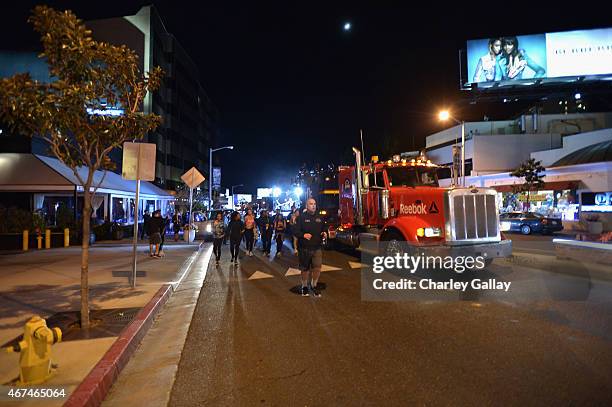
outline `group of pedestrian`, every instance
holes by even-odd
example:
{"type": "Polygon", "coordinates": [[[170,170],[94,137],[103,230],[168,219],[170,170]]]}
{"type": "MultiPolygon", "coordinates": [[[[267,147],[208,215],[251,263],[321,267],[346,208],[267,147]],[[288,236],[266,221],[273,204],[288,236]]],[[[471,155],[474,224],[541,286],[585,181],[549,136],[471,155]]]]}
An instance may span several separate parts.
{"type": "Polygon", "coordinates": [[[317,287],[322,265],[322,244],[327,237],[323,220],[316,210],[316,201],[311,198],[306,202],[306,209],[302,215],[298,209],[293,209],[288,221],[278,209],[275,216],[271,218],[266,210],[262,210],[260,218],[255,218],[252,209],[248,209],[242,222],[240,212],[232,212],[229,224],[225,226],[222,213],[218,213],[213,225],[213,253],[214,251],[217,267],[221,258],[221,250],[224,239],[229,238],[230,243],[231,263],[237,266],[240,242],[245,239],[247,256],[253,256],[253,246],[256,239],[258,229],[262,240],[262,248],[265,255],[270,255],[271,241],[274,233],[277,246],[276,257],[280,257],[285,236],[289,226],[292,237],[294,254],[298,255],[299,268],[301,272],[301,282],[300,295],[305,296],[312,295],[319,298],[321,294],[317,287]]]}

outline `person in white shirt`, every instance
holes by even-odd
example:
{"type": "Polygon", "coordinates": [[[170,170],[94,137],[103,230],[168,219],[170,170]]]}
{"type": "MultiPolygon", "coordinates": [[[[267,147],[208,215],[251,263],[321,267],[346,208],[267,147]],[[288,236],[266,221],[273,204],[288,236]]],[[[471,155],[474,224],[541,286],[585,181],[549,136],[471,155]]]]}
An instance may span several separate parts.
{"type": "Polygon", "coordinates": [[[501,79],[501,72],[498,72],[499,68],[498,61],[502,45],[501,38],[491,38],[488,42],[488,53],[481,57],[478,62],[473,79],[473,83],[494,81],[501,79]]]}

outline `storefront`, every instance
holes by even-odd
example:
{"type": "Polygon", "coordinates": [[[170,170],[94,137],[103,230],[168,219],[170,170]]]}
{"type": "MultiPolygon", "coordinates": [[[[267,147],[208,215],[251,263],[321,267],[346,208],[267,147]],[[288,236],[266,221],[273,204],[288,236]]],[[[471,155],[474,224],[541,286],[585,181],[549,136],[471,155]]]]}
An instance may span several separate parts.
{"type": "MultiPolygon", "coordinates": [[[[0,157],[0,204],[7,207],[15,206],[25,210],[42,213],[48,225],[55,225],[62,214],[68,211],[76,218],[82,212],[83,202],[83,190],[72,170],[54,158],[29,154],[2,153],[0,157]]],[[[112,172],[97,171],[94,176],[93,185],[98,186],[92,199],[92,222],[97,223],[112,221],[126,225],[133,224],[135,215],[135,181],[124,180],[120,175],[112,172]]],[[[161,210],[164,215],[173,211],[174,196],[151,183],[142,181],[139,199],[138,221],[142,222],[144,210],[161,210]]],[[[82,170],[81,178],[85,178],[85,169],[82,170]]]]}

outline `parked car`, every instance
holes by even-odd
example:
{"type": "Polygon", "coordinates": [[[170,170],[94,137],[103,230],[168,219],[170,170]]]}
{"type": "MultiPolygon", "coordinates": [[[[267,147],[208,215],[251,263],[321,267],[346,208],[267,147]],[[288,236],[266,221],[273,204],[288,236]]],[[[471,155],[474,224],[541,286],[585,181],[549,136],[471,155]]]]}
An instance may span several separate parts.
{"type": "Polygon", "coordinates": [[[232,211],[222,210],[213,210],[206,212],[199,212],[201,211],[194,212],[194,224],[196,225],[197,229],[196,237],[204,238],[204,240],[208,240],[213,238],[213,223],[216,218],[217,213],[223,213],[223,219],[224,223],[227,227],[229,221],[227,214],[232,211]]]}
{"type": "Polygon", "coordinates": [[[555,218],[551,218],[532,212],[509,212],[500,215],[500,223],[502,231],[519,232],[525,235],[533,233],[551,234],[563,230],[563,227],[561,219],[555,218]]]}

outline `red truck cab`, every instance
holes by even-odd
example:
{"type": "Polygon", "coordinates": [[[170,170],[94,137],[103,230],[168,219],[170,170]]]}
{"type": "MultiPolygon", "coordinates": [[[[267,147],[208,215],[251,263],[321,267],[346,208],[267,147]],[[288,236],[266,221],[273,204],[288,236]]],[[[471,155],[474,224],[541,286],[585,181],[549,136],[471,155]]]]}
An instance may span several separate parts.
{"type": "MultiPolygon", "coordinates": [[[[488,188],[463,187],[441,188],[438,184],[437,171],[439,167],[429,161],[424,156],[410,160],[400,159],[366,165],[344,166],[339,168],[338,178],[340,207],[340,217],[335,239],[340,243],[362,249],[366,241],[388,241],[405,242],[409,249],[423,254],[440,255],[485,255],[488,259],[511,256],[511,241],[503,239],[500,231],[496,190],[488,188]]],[[[354,148],[357,163],[361,162],[360,151],[354,148]]]]}

